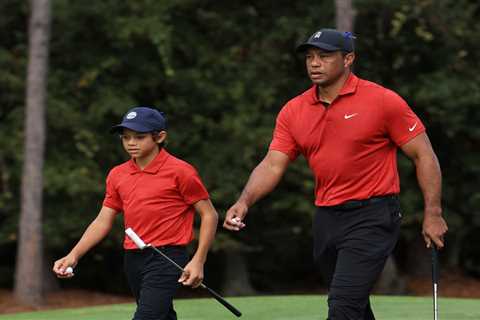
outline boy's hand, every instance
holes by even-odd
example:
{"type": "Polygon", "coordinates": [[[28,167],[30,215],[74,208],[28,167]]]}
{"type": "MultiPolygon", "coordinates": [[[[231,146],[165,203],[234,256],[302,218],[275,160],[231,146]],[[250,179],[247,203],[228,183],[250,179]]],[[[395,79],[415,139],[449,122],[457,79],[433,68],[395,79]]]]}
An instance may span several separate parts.
{"type": "Polygon", "coordinates": [[[204,274],[203,263],[197,262],[193,260],[192,260],[185,266],[184,271],[178,281],[179,282],[186,286],[192,286],[193,288],[197,288],[202,283],[204,276],[204,274]]]}
{"type": "Polygon", "coordinates": [[[74,272],[68,272],[67,268],[70,267],[73,269],[77,264],[78,263],[77,259],[73,256],[72,255],[68,255],[56,261],[55,262],[52,270],[56,275],[59,278],[70,278],[74,276],[74,272]]]}

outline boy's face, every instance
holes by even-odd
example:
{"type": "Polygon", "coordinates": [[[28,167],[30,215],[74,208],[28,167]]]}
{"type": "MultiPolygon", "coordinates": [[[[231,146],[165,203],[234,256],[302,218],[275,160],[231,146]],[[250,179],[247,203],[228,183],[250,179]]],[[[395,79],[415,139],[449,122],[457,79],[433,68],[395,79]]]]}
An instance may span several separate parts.
{"type": "Polygon", "coordinates": [[[158,153],[159,149],[158,144],[163,142],[166,137],[166,131],[161,131],[158,135],[154,135],[151,133],[143,133],[124,128],[120,135],[122,142],[123,147],[132,158],[138,159],[147,158],[152,155],[158,153]]]}

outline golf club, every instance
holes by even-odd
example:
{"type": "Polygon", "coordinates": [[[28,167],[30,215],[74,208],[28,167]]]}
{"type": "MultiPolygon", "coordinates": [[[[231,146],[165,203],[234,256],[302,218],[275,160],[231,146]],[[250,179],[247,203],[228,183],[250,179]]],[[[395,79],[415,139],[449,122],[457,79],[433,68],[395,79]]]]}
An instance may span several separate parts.
{"type": "Polygon", "coordinates": [[[432,274],[433,296],[433,304],[434,320],[438,320],[438,273],[439,269],[438,260],[438,252],[436,247],[433,243],[432,246],[432,274]]]}
{"type": "MultiPolygon", "coordinates": [[[[132,228],[129,228],[124,231],[130,239],[135,243],[138,248],[142,250],[147,247],[151,248],[171,263],[178,269],[184,272],[184,269],[174,261],[157,248],[151,245],[152,244],[147,244],[134,232],[132,228]]],[[[241,312],[228,302],[216,292],[207,286],[202,282],[199,286],[205,289],[219,302],[235,315],[239,318],[242,314],[241,312]]]]}

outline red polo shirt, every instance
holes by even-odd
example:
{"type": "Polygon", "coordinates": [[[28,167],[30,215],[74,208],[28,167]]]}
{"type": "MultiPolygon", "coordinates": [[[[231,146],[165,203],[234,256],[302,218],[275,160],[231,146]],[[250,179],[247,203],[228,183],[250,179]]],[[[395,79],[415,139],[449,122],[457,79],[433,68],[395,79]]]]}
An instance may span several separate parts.
{"type": "Polygon", "coordinates": [[[365,199],[375,196],[399,193],[400,189],[396,155],[397,146],[401,146],[416,136],[425,131],[425,127],[403,99],[394,92],[374,83],[360,79],[351,73],[338,96],[327,109],[318,99],[315,86],[289,101],[282,109],[278,115],[270,149],[280,151],[288,155],[291,161],[295,160],[299,154],[303,154],[315,176],[315,205],[320,206],[330,206],[354,199],[365,199]]]}
{"type": "MultiPolygon", "coordinates": [[[[124,213],[125,229],[131,228],[147,243],[155,246],[172,245],[187,245],[193,238],[194,204],[201,200],[210,198],[208,193],[195,169],[189,164],[169,154],[166,150],[162,149],[156,157],[142,172],[132,159],[115,167],[109,172],[106,183],[106,193],[103,205],[124,213]]],[[[123,244],[125,249],[137,249],[136,245],[126,236],[123,244]]]]}

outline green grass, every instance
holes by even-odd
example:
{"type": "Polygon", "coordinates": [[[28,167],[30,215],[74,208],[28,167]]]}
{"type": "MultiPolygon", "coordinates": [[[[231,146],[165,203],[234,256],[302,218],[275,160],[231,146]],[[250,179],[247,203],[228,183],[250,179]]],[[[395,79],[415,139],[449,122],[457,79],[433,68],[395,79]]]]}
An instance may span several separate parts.
{"type": "MultiPolygon", "coordinates": [[[[326,296],[291,296],[264,296],[240,298],[228,298],[230,302],[243,312],[241,319],[266,320],[322,320],[326,318],[326,296]]],[[[120,304],[97,307],[58,310],[1,315],[0,320],[103,320],[107,319],[124,320],[130,320],[135,307],[131,304],[120,304]]],[[[428,297],[406,297],[376,296],[372,298],[372,303],[377,319],[388,320],[428,320],[433,319],[432,310],[432,299],[428,297]]],[[[195,320],[206,319],[211,320],[236,319],[236,317],[213,299],[184,299],[174,301],[179,320],[195,320]]],[[[439,303],[439,319],[444,320],[480,320],[480,300],[466,299],[458,299],[440,298],[439,303]]]]}

